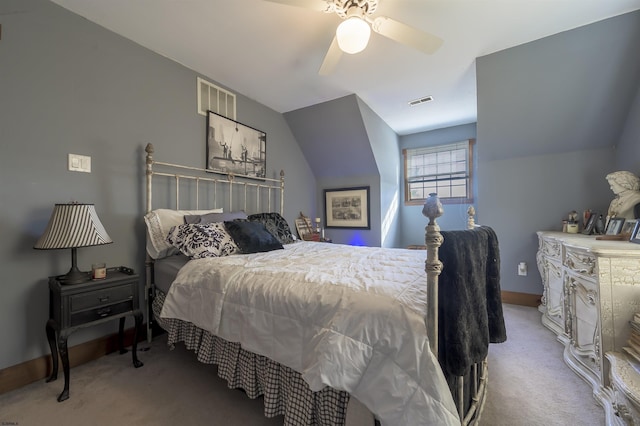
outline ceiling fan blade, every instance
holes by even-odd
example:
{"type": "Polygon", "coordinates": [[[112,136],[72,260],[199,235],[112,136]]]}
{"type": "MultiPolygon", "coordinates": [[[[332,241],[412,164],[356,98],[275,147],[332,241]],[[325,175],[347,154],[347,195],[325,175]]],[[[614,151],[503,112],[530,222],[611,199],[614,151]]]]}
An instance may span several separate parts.
{"type": "Polygon", "coordinates": [[[387,17],[382,16],[374,19],[371,23],[372,29],[376,32],[399,43],[407,45],[428,54],[433,54],[443,44],[443,40],[436,36],[422,31],[387,17]]]}
{"type": "Polygon", "coordinates": [[[337,38],[334,36],[333,40],[319,70],[319,75],[329,75],[335,68],[338,62],[342,55],[342,51],[338,45],[337,38]]]}
{"type": "Polygon", "coordinates": [[[324,0],[265,0],[265,1],[287,5],[300,7],[317,11],[327,11],[329,7],[328,3],[324,0]]]}

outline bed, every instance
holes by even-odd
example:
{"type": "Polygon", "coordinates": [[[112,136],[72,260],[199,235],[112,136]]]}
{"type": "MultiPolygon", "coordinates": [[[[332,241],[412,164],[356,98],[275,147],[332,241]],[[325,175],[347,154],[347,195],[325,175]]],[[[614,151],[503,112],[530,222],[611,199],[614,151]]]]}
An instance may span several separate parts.
{"type": "Polygon", "coordinates": [[[169,345],[183,344],[195,353],[200,362],[218,365],[218,375],[228,381],[229,388],[242,388],[251,399],[263,395],[266,416],[284,415],[284,425],[339,425],[366,422],[393,425],[436,424],[440,425],[477,424],[486,394],[488,344],[506,339],[499,294],[499,257],[497,239],[490,228],[475,226],[473,230],[440,232],[436,219],[443,213],[437,197],[430,197],[422,213],[429,218],[425,238],[427,251],[352,246],[295,240],[284,218],[284,178],[255,180],[232,174],[213,175],[203,170],[154,160],[153,145],[146,147],[146,293],[148,310],[147,335],[151,340],[155,324],[167,331],[169,345]],[[186,192],[190,210],[180,206],[186,192]],[[171,199],[175,202],[172,208],[158,207],[171,199]],[[448,283],[438,291],[439,275],[448,283]],[[446,257],[445,268],[439,256],[440,246],[446,257]],[[210,208],[201,209],[202,198],[210,208]]]}

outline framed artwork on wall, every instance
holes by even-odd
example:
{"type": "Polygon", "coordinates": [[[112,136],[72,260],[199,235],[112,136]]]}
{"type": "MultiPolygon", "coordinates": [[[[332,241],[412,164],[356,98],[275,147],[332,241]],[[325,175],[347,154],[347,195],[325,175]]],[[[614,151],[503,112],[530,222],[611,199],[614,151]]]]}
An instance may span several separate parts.
{"type": "Polygon", "coordinates": [[[212,111],[207,111],[206,149],[206,169],[212,172],[225,173],[231,173],[257,179],[264,178],[266,171],[266,133],[220,115],[212,111]]]}
{"type": "Polygon", "coordinates": [[[343,228],[370,229],[369,192],[369,186],[364,187],[359,187],[335,189],[324,189],[326,228],[343,228]]]}

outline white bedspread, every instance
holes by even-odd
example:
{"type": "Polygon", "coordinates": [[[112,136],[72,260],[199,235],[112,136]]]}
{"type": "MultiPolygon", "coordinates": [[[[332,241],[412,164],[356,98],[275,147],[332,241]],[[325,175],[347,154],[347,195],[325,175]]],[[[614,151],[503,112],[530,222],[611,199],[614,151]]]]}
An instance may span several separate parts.
{"type": "Polygon", "coordinates": [[[363,247],[311,242],[300,242],[272,252],[192,260],[183,267],[168,292],[161,316],[187,321],[227,340],[240,343],[245,349],[268,357],[299,372],[315,392],[326,386],[347,391],[370,409],[386,426],[459,425],[456,408],[437,360],[430,351],[424,321],[426,306],[426,274],[424,270],[425,251],[363,247]]]}

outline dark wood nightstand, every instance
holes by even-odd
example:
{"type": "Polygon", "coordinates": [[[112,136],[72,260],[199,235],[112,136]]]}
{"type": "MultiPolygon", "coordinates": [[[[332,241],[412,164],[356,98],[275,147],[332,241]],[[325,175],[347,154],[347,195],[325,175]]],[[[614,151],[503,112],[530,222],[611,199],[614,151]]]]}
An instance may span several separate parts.
{"type": "Polygon", "coordinates": [[[134,273],[132,269],[124,267],[107,268],[107,275],[105,279],[89,281],[85,283],[68,285],[61,285],[57,276],[49,278],[50,300],[50,318],[46,325],[46,332],[52,355],[52,373],[46,381],[49,382],[57,379],[58,367],[58,351],[62,361],[65,380],[64,389],[57,399],[60,403],[69,398],[69,361],[67,345],[68,336],[78,329],[95,325],[119,318],[119,348],[121,354],[126,353],[123,340],[124,323],[127,316],[133,316],[135,320],[135,329],[132,350],[133,364],[136,369],[144,364],[137,359],[137,346],[138,334],[142,321],[142,312],[139,305],[139,275],[134,273]]]}

